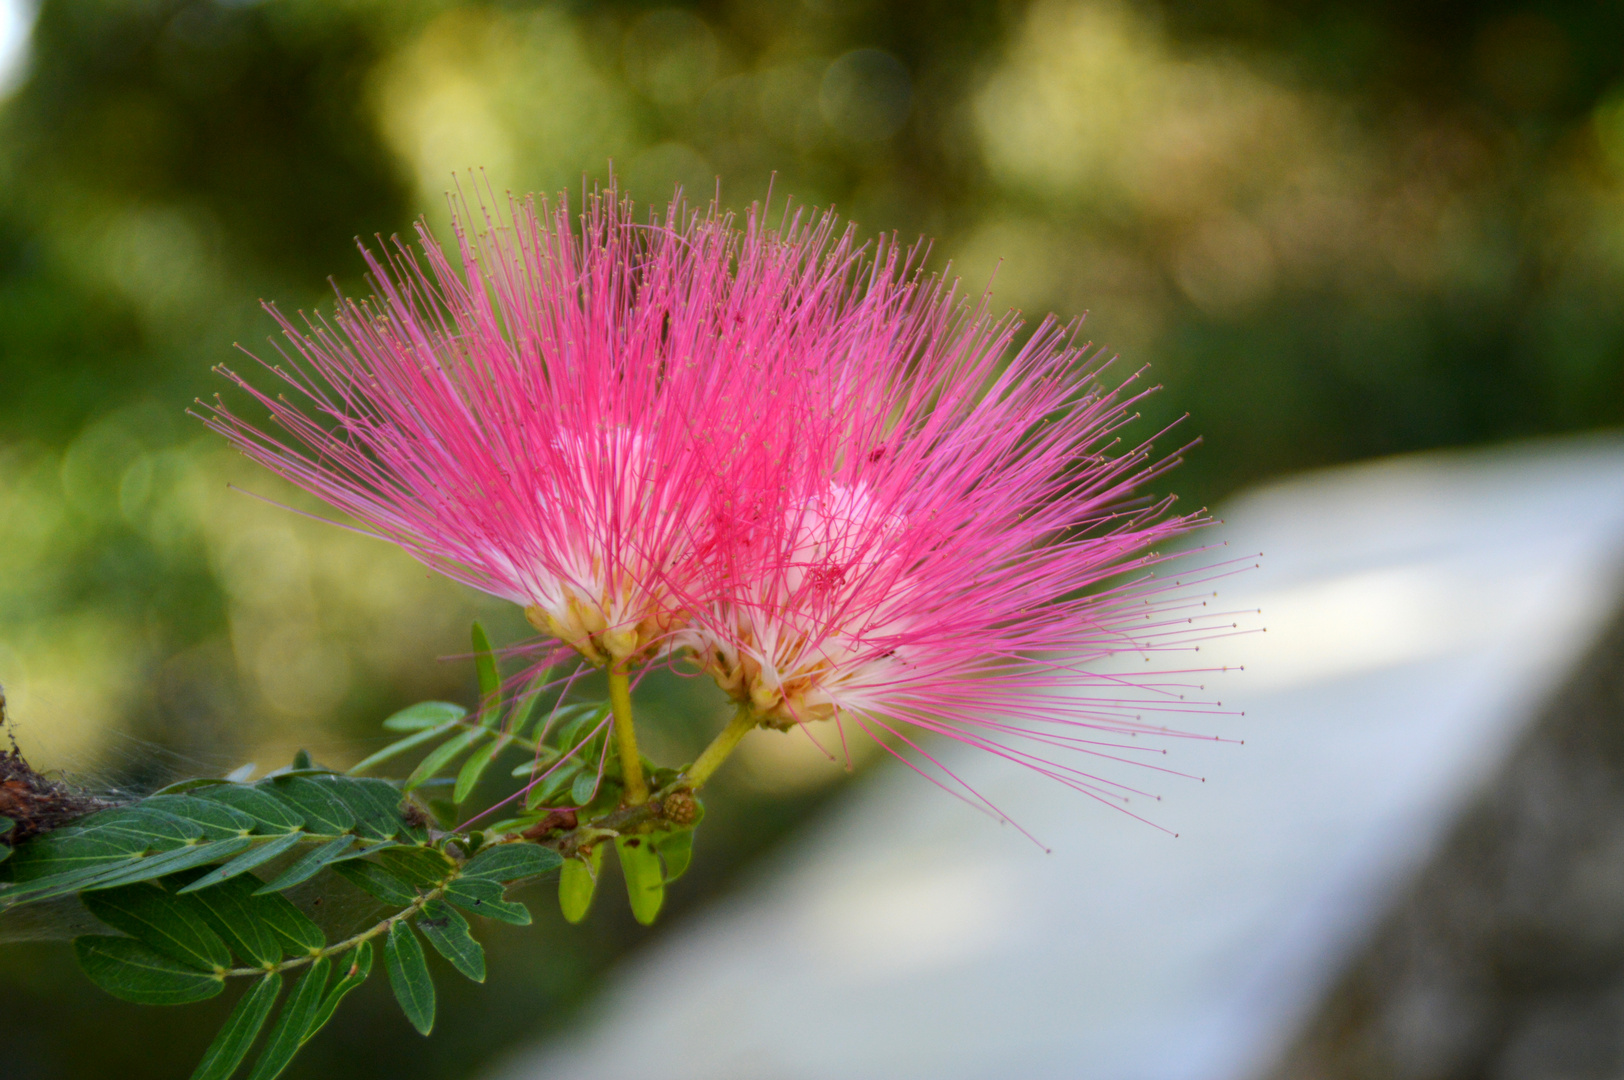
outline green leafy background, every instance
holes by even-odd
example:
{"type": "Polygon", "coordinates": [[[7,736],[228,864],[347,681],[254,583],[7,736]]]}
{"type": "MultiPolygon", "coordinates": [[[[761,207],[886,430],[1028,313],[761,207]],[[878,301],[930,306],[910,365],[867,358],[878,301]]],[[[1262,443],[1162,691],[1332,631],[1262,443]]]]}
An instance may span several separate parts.
{"type": "MultiPolygon", "coordinates": [[[[615,169],[632,195],[661,200],[676,180],[739,207],[766,192],[839,207],[867,229],[936,236],[935,253],[977,284],[997,272],[998,302],[1090,317],[1091,334],[1166,385],[1145,426],[1191,412],[1185,432],[1206,437],[1176,482],[1193,505],[1278,472],[1388,452],[1479,443],[1619,423],[1624,401],[1624,8],[1574,2],[1475,5],[1283,0],[1207,3],[776,0],[691,5],[345,0],[43,2],[23,75],[0,105],[0,672],[26,753],[98,784],[146,793],[184,774],[284,764],[298,746],[341,768],[384,746],[376,721],[417,699],[478,700],[465,627],[479,615],[502,646],[529,633],[517,614],[432,578],[399,554],[252,499],[227,484],[306,508],[313,504],[232,457],[182,414],[189,399],[221,388],[208,369],[270,334],[258,297],[295,309],[325,303],[325,278],[360,287],[353,237],[404,230],[419,212],[441,225],[451,171],[482,164],[496,190],[571,187],[615,169]]],[[[622,904],[597,904],[580,927],[565,926],[548,884],[528,888],[533,927],[483,926],[488,984],[467,984],[431,955],[440,994],[435,1038],[419,1041],[376,976],[284,1075],[468,1076],[516,1041],[571,1024],[615,958],[671,925],[836,788],[843,773],[794,740],[759,735],[719,779],[691,873],[672,888],[658,927],[644,930],[622,904]]],[[[7,1077],[186,1076],[239,992],[173,1012],[109,1001],[75,967],[62,933],[29,923],[0,926],[7,1077]]],[[[700,684],[662,676],[648,684],[650,757],[681,761],[720,720],[717,701],[700,684]]]]}

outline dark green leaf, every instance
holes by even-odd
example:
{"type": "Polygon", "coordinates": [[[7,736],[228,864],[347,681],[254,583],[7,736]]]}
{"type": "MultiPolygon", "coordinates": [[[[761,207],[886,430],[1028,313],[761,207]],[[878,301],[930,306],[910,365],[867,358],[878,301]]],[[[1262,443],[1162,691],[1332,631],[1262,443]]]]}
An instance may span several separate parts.
{"type": "Polygon", "coordinates": [[[351,812],[355,819],[354,831],[365,840],[385,840],[394,838],[402,832],[403,824],[398,809],[402,797],[400,792],[385,781],[379,779],[349,777],[335,774],[311,779],[321,785],[351,812]]]}
{"type": "Polygon", "coordinates": [[[504,735],[476,749],[464,764],[457,777],[452,802],[462,804],[472,793],[492,761],[512,741],[504,735]]]}
{"type": "Polygon", "coordinates": [[[80,886],[79,891],[100,890],[150,880],[191,868],[217,862],[235,855],[254,844],[250,838],[236,838],[189,846],[146,857],[120,869],[113,869],[80,886]]]}
{"type": "Polygon", "coordinates": [[[353,949],[337,958],[334,969],[341,973],[339,982],[327,993],[304,1035],[305,1042],[325,1026],[344,997],[366,980],[372,967],[373,955],[370,941],[363,941],[353,949]]]}
{"type": "Polygon", "coordinates": [[[182,794],[166,794],[150,797],[140,804],[143,809],[157,809],[195,825],[201,829],[205,840],[216,840],[251,834],[258,824],[254,818],[223,803],[182,794]]]}
{"type": "Polygon", "coordinates": [[[228,1018],[224,1026],[206,1051],[191,1080],[227,1080],[241,1063],[263,1026],[281,990],[283,976],[272,973],[258,979],[250,990],[242,996],[228,1018]]]}
{"type": "Polygon", "coordinates": [[[142,884],[84,894],[81,901],[98,920],[143,942],[168,957],[190,967],[204,971],[222,972],[231,967],[231,957],[224,942],[190,906],[153,884],[142,884]]]}
{"type": "Polygon", "coordinates": [[[456,864],[441,852],[431,848],[408,847],[389,850],[380,854],[378,862],[395,875],[415,885],[426,887],[436,887],[456,870],[456,864]]]}
{"type": "MultiPolygon", "coordinates": [[[[255,905],[254,910],[260,919],[278,938],[285,953],[289,956],[304,956],[313,954],[326,946],[326,939],[320,928],[289,901],[278,893],[260,895],[256,892],[253,898],[255,905]]],[[[250,885],[258,879],[250,879],[250,885]]]]}
{"type": "Polygon", "coordinates": [[[272,1028],[266,1044],[249,1075],[249,1080],[272,1080],[282,1072],[301,1046],[306,1032],[319,1011],[326,987],[330,966],[329,958],[321,957],[313,962],[294,988],[272,1028]]]}
{"type": "Polygon", "coordinates": [[[601,844],[592,850],[587,859],[575,858],[566,860],[562,868],[559,884],[559,897],[561,910],[564,917],[569,923],[579,923],[584,919],[591,907],[602,865],[604,848],[601,844]]]}
{"type": "MultiPolygon", "coordinates": [[[[274,930],[266,915],[268,897],[255,897],[255,889],[261,884],[257,876],[238,876],[195,893],[182,889],[178,895],[209,923],[235,954],[251,965],[274,965],[284,957],[283,938],[274,930]]],[[[308,950],[301,949],[295,954],[304,955],[308,950]]]]}
{"type": "Polygon", "coordinates": [[[312,758],[307,749],[301,748],[295,754],[291,764],[292,770],[308,770],[313,768],[313,763],[312,758]]]}
{"type": "Polygon", "coordinates": [[[74,951],[80,967],[97,986],[121,1000],[144,1004],[172,1005],[204,1000],[218,995],[224,988],[224,977],[204,973],[179,963],[134,938],[91,935],[74,939],[74,951]]]}
{"type": "Polygon", "coordinates": [[[389,744],[351,767],[349,774],[356,774],[364,772],[383,762],[390,760],[426,743],[436,741],[460,727],[460,721],[452,720],[431,729],[426,729],[389,744]]]}
{"type": "Polygon", "coordinates": [[[414,902],[418,894],[411,886],[376,862],[360,859],[356,859],[338,863],[333,866],[334,871],[353,884],[386,903],[402,908],[414,902]]]}
{"type": "Polygon", "coordinates": [[[121,830],[102,833],[98,829],[81,833],[54,832],[33,839],[18,848],[12,871],[16,881],[23,882],[84,870],[98,871],[113,865],[128,863],[147,849],[143,839],[121,830]]]}
{"type": "Polygon", "coordinates": [[[201,827],[155,808],[138,804],[99,812],[80,819],[67,829],[58,832],[85,833],[93,830],[103,835],[123,833],[135,839],[141,840],[149,851],[163,851],[202,839],[204,834],[201,827]]]}
{"type": "Polygon", "coordinates": [[[644,925],[651,925],[655,920],[664,900],[664,886],[662,870],[658,856],[646,836],[617,837],[616,846],[631,907],[635,918],[644,925]]]}
{"type": "Polygon", "coordinates": [[[433,1027],[435,1010],[435,991],[421,946],[405,920],[399,920],[392,926],[384,946],[385,964],[391,986],[406,1017],[421,1034],[427,1036],[433,1027]]]}
{"type": "Polygon", "coordinates": [[[467,710],[456,704],[438,701],[423,701],[399,711],[383,721],[383,728],[393,731],[415,731],[432,728],[459,721],[467,715],[467,710]]]}
{"type": "Polygon", "coordinates": [[[472,938],[467,920],[456,910],[442,901],[434,900],[425,905],[416,922],[417,928],[442,956],[460,973],[474,982],[484,982],[486,977],[486,963],[482,946],[472,938]]]}
{"type": "Polygon", "coordinates": [[[304,824],[304,816],[283,800],[270,793],[274,788],[263,790],[257,786],[229,783],[197,790],[193,794],[196,798],[223,803],[253,818],[257,824],[257,831],[267,834],[290,832],[300,829],[304,824]]]}
{"type": "Polygon", "coordinates": [[[668,883],[676,880],[684,874],[691,862],[694,833],[693,828],[653,834],[650,838],[664,865],[664,880],[668,883]]]}
{"type": "Polygon", "coordinates": [[[0,838],[11,831],[15,824],[12,818],[0,816],[0,838]]]}
{"type": "Polygon", "coordinates": [[[487,634],[480,622],[476,620],[472,627],[472,638],[480,696],[480,722],[487,727],[494,727],[501,714],[501,678],[497,662],[487,634]]]}
{"type": "Polygon", "coordinates": [[[444,895],[448,900],[473,913],[515,925],[529,925],[531,917],[527,908],[521,903],[507,901],[504,897],[505,888],[497,882],[480,878],[471,879],[459,878],[448,886],[444,895]]]}
{"type": "Polygon", "coordinates": [[[462,753],[491,736],[492,732],[486,728],[480,727],[465,731],[443,743],[430,752],[408,777],[404,786],[409,791],[421,785],[436,775],[462,753]]]}
{"type": "Polygon", "coordinates": [[[510,882],[547,873],[563,865],[564,860],[556,851],[540,845],[521,841],[496,845],[481,852],[463,867],[463,877],[485,878],[502,882],[510,882]]]}
{"type": "Polygon", "coordinates": [[[183,893],[201,890],[227,880],[272,860],[292,848],[305,839],[305,833],[293,832],[279,835],[237,856],[208,874],[180,890],[183,893]]]}
{"type": "Polygon", "coordinates": [[[339,836],[312,850],[296,861],[271,882],[258,889],[259,894],[279,892],[301,883],[319,872],[330,863],[342,858],[353,849],[354,838],[350,836],[339,836]]]}
{"type": "Polygon", "coordinates": [[[303,816],[306,830],[317,834],[336,835],[348,832],[355,824],[354,815],[327,787],[306,776],[284,776],[261,782],[259,787],[290,804],[303,816]]]}

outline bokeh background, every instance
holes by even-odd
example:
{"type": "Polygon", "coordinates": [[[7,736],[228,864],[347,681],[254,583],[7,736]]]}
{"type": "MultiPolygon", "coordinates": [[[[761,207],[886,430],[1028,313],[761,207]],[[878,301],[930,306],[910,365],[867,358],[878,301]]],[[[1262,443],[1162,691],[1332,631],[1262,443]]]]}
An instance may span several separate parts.
{"type": "MultiPolygon", "coordinates": [[[[218,445],[184,410],[224,386],[209,370],[270,335],[261,297],[293,310],[329,304],[330,288],[364,289],[354,239],[407,231],[420,214],[440,228],[453,175],[477,167],[496,191],[579,191],[614,174],[638,200],[664,202],[675,186],[738,209],[763,198],[838,209],[868,233],[934,237],[933,261],[1007,307],[1088,317],[1088,335],[1165,386],[1147,410],[1146,429],[1190,413],[1181,431],[1203,438],[1175,482],[1194,506],[1283,471],[1388,453],[1614,425],[1624,419],[1624,10],[1611,4],[1241,0],[1189,4],[1054,0],[744,0],[695,4],[301,0],[0,0],[0,674],[25,754],[99,784],[141,788],[179,772],[282,763],[299,745],[338,765],[365,754],[381,714],[422,696],[470,697],[467,623],[481,616],[503,642],[523,640],[523,622],[385,548],[244,494],[310,506],[218,445]]],[[[585,928],[566,932],[538,890],[538,928],[492,931],[493,986],[465,990],[443,981],[441,1030],[417,1041],[377,982],[287,1075],[467,1077],[520,1040],[568,1025],[612,962],[650,935],[606,903],[585,928]]],[[[212,1033],[207,1022],[111,1002],[79,977],[62,942],[34,942],[0,951],[0,1053],[7,1078],[185,1075],[212,1033]]],[[[764,741],[719,789],[697,870],[673,895],[674,919],[815,810],[844,774],[764,741]]],[[[659,691],[672,756],[701,738],[714,702],[675,680],[659,691]]]]}

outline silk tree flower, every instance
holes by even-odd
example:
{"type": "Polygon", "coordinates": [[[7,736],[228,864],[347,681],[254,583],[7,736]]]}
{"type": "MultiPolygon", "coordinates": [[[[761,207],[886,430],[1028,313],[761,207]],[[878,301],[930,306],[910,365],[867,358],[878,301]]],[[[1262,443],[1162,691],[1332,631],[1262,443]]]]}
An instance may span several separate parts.
{"type": "Polygon", "coordinates": [[[1014,760],[1094,796],[1120,803],[1131,790],[1060,759],[1066,749],[1116,758],[1166,751],[1135,743],[1133,735],[1168,732],[1154,714],[1189,710],[1190,673],[1176,669],[1108,673],[1099,665],[1192,649],[1204,604],[1183,585],[1153,576],[1158,546],[1206,522],[1201,514],[1173,515],[1170,502],[1137,495],[1176,460],[1155,457],[1150,443],[1123,443],[1123,430],[1145,392],[1133,378],[1112,390],[1100,385],[1107,365],[1074,343],[1075,327],[1046,320],[1010,360],[1015,317],[994,320],[936,279],[923,279],[893,247],[854,267],[850,248],[823,249],[827,232],[785,237],[806,266],[835,268],[807,279],[846,283],[825,296],[818,355],[765,357],[755,385],[778,388],[755,407],[783,434],[752,497],[740,489],[714,505],[734,510],[717,599],[694,612],[681,636],[699,663],[741,706],[724,743],[757,726],[814,730],[820,721],[849,722],[888,745],[903,744],[934,760],[916,734],[938,732],[1014,760]]]}
{"type": "Polygon", "coordinates": [[[457,207],[454,250],[449,253],[420,225],[420,255],[400,242],[383,258],[362,248],[377,295],[362,302],[340,296],[336,315],[298,324],[270,308],[282,331],[281,363],[268,365],[285,392],[270,393],[226,370],[285,434],[280,437],[219,402],[205,419],[250,456],[457,581],[522,605],[531,624],[571,646],[591,663],[627,665],[661,654],[682,622],[708,512],[706,476],[716,466],[694,434],[696,416],[726,428],[725,365],[716,365],[713,288],[727,235],[710,217],[641,224],[611,194],[592,198],[574,233],[567,205],[511,204],[505,221],[457,207]]]}

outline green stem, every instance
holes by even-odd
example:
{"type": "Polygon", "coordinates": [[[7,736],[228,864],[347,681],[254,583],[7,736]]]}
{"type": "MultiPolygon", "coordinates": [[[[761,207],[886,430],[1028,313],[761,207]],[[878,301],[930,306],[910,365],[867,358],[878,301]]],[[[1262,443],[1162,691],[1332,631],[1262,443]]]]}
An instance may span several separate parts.
{"type": "Polygon", "coordinates": [[[233,977],[277,973],[307,965],[320,958],[333,956],[347,951],[363,942],[387,932],[399,921],[417,914],[426,905],[442,896],[454,878],[421,895],[410,905],[374,926],[338,943],[304,956],[286,960],[276,965],[227,969],[223,977],[233,977]]]}
{"type": "Polygon", "coordinates": [[[648,800],[648,790],[643,774],[633,720],[628,675],[622,666],[617,665],[610,668],[608,676],[609,694],[614,716],[613,726],[617,740],[626,801],[631,806],[641,805],[648,800]]]}
{"type": "Polygon", "coordinates": [[[740,706],[727,727],[716,736],[684,774],[685,786],[695,790],[704,784],[733,751],[745,735],[757,725],[757,716],[748,704],[740,706]]]}

